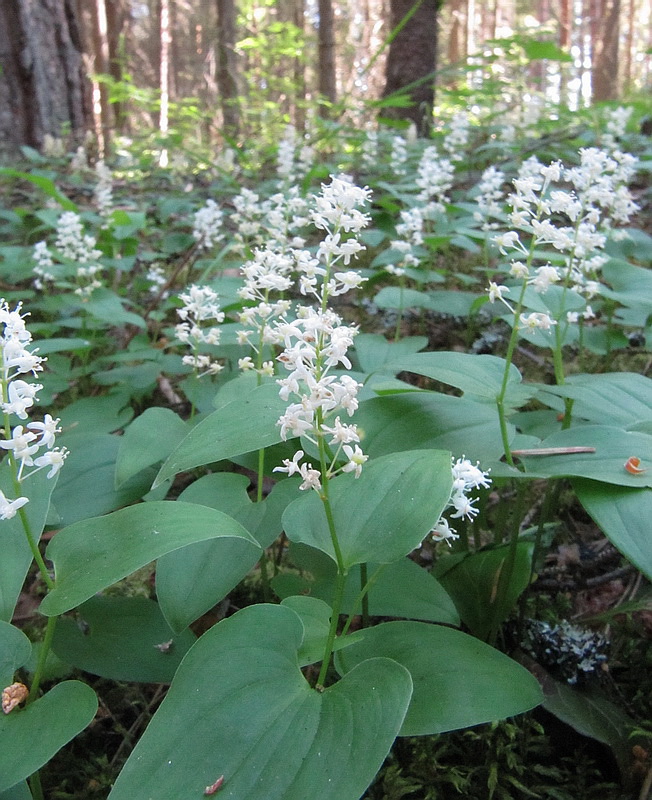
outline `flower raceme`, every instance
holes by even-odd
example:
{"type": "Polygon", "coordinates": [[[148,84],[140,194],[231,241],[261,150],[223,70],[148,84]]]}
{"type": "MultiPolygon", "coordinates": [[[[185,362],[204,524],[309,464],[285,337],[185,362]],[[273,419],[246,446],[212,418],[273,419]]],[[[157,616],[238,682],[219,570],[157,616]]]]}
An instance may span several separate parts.
{"type": "MultiPolygon", "coordinates": [[[[43,369],[42,364],[44,359],[26,348],[33,339],[26,327],[20,304],[12,311],[4,299],[0,303],[0,322],[4,327],[0,336],[0,347],[2,351],[2,368],[0,376],[0,404],[5,415],[4,440],[0,442],[0,448],[8,452],[15,471],[15,479],[19,483],[43,468],[50,468],[46,477],[53,478],[61,468],[68,453],[67,448],[55,448],[55,434],[60,432],[59,421],[46,414],[42,421],[33,421],[17,425],[10,430],[10,418],[13,414],[21,420],[28,420],[28,411],[32,408],[41,385],[27,382],[22,378],[30,373],[34,375],[43,369]],[[26,474],[25,467],[35,467],[26,474]]],[[[11,519],[28,501],[28,497],[21,497],[11,500],[0,491],[0,519],[11,519]]]]}
{"type": "Polygon", "coordinates": [[[310,215],[314,225],[326,233],[315,255],[307,251],[294,251],[295,269],[299,272],[299,291],[317,306],[300,306],[294,319],[281,318],[275,324],[269,336],[284,350],[277,359],[290,374],[278,380],[281,398],[288,400],[295,397],[278,421],[283,439],[302,436],[320,447],[320,454],[328,452],[329,464],[322,461],[320,470],[304,460],[304,450],[298,450],[292,459],[286,459],[274,470],[302,477],[301,489],[321,489],[322,481],[342,472],[351,472],[358,477],[367,458],[359,446],[360,439],[355,425],[342,422],[342,414],[352,416],[358,406],[357,393],[361,385],[348,375],[335,375],[334,370],[352,368],[347,353],[357,332],[357,327],[344,325],[338,315],[328,307],[329,299],[359,286],[363,280],[354,270],[339,270],[338,264],[347,265],[364,248],[355,237],[370,220],[363,209],[370,197],[369,189],[355,186],[347,176],[333,176],[330,184],[322,186],[322,191],[314,200],[314,207],[310,215]]]}
{"type": "MultiPolygon", "coordinates": [[[[473,519],[478,513],[478,509],[472,504],[476,501],[467,494],[474,489],[489,488],[491,481],[488,473],[481,470],[478,463],[474,464],[463,456],[457,460],[453,459],[452,466],[453,483],[450,498],[445,510],[455,509],[451,515],[451,519],[473,519]]],[[[451,540],[459,538],[454,528],[451,527],[446,517],[442,515],[430,533],[435,542],[445,541],[450,545],[451,540]]]]}

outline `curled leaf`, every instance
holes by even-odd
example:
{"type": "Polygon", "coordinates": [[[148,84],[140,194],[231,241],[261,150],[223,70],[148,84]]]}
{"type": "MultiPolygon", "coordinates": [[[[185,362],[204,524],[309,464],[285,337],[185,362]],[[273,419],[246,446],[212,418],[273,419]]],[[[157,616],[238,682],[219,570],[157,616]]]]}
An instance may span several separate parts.
{"type": "Polygon", "coordinates": [[[29,696],[29,690],[23,683],[14,683],[2,690],[1,703],[3,714],[8,714],[29,696]]]}
{"type": "Polygon", "coordinates": [[[641,459],[635,456],[631,456],[624,464],[624,469],[631,474],[635,475],[639,475],[644,473],[648,470],[640,467],[641,459]]]}

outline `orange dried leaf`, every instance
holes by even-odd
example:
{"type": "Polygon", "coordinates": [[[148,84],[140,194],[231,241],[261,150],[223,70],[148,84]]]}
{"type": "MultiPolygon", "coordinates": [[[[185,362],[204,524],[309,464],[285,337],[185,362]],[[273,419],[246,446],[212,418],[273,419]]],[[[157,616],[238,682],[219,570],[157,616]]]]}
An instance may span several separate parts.
{"type": "Polygon", "coordinates": [[[4,689],[2,692],[1,700],[2,710],[4,714],[8,714],[29,696],[29,690],[23,683],[14,683],[4,689]]]}

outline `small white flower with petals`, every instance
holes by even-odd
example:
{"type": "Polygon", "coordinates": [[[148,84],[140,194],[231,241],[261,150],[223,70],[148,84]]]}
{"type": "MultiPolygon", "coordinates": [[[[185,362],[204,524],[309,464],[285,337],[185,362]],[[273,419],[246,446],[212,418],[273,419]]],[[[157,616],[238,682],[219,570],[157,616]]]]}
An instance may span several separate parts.
{"type": "Polygon", "coordinates": [[[452,529],[445,517],[441,517],[430,533],[434,541],[438,542],[445,541],[450,546],[451,541],[460,538],[453,527],[452,529]]]}
{"type": "Polygon", "coordinates": [[[273,472],[284,472],[291,476],[300,472],[300,466],[299,462],[304,455],[304,450],[297,450],[292,459],[283,459],[282,464],[284,466],[278,466],[273,469],[273,472]]]}
{"type": "Polygon", "coordinates": [[[50,414],[46,414],[42,422],[34,421],[28,423],[26,427],[31,431],[42,434],[39,444],[51,449],[55,444],[55,435],[62,431],[59,426],[60,418],[54,419],[50,414]]]}
{"type": "Polygon", "coordinates": [[[364,464],[368,459],[369,456],[363,453],[359,446],[356,444],[353,449],[350,445],[344,445],[343,448],[345,454],[350,461],[341,468],[343,473],[354,472],[356,479],[360,476],[364,464]]]}
{"type": "Polygon", "coordinates": [[[0,520],[5,520],[13,518],[21,507],[27,504],[30,500],[26,497],[19,497],[11,502],[0,489],[0,520]]]}
{"type": "Polygon", "coordinates": [[[49,480],[61,469],[69,452],[67,448],[55,449],[49,450],[42,455],[34,459],[34,465],[38,468],[50,467],[47,477],[49,480]]]}
{"type": "Polygon", "coordinates": [[[489,297],[490,302],[503,301],[504,303],[503,295],[510,292],[510,288],[503,285],[499,285],[492,281],[490,281],[488,289],[487,289],[489,297]]]}
{"type": "Polygon", "coordinates": [[[553,326],[557,324],[548,314],[538,312],[534,312],[529,314],[521,314],[519,319],[520,321],[520,325],[523,329],[533,331],[539,329],[546,331],[550,331],[553,326]]]}

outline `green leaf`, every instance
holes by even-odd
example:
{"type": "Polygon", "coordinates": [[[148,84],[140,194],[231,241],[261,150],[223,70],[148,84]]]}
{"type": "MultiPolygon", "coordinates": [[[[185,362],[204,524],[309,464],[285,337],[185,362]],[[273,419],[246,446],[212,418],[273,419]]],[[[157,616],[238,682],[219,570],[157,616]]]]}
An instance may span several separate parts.
{"type": "Polygon", "coordinates": [[[652,420],[652,379],[636,373],[621,372],[623,373],[585,374],[571,375],[563,386],[547,386],[536,396],[546,403],[546,393],[574,399],[572,416],[591,422],[627,428],[647,420],[652,420]]]}
{"type": "MultiPolygon", "coordinates": [[[[419,450],[392,454],[369,462],[358,479],[346,474],[331,480],[329,488],[332,511],[344,568],[374,560],[390,563],[406,555],[419,545],[437,521],[449,498],[452,484],[450,454],[444,451],[419,450]]],[[[317,493],[311,492],[295,500],[286,510],[282,517],[288,539],[315,547],[337,561],[323,505],[317,493]]]]}
{"type": "Polygon", "coordinates": [[[381,289],[379,293],[374,297],[374,302],[380,309],[397,309],[420,308],[431,309],[431,302],[429,294],[412,289],[388,286],[381,289]]]}
{"type": "Polygon", "coordinates": [[[115,484],[118,488],[134,475],[166,458],[188,432],[188,426],[179,416],[169,409],[153,407],[148,409],[128,426],[120,440],[115,469],[115,484]]]}
{"type": "Polygon", "coordinates": [[[296,613],[282,606],[251,606],[211,628],[184,658],[168,693],[114,785],[110,800],[154,797],[158,800],[178,800],[183,797],[200,797],[205,788],[224,776],[223,794],[235,800],[358,800],[382,763],[400,727],[409,701],[412,684],[407,670],[388,659],[374,659],[362,664],[339,682],[320,693],[308,685],[298,667],[297,652],[302,643],[303,627],[296,613]]]}
{"type": "Polygon", "coordinates": [[[194,542],[221,537],[234,537],[246,539],[257,548],[257,543],[241,525],[221,512],[201,506],[180,502],[159,501],[137,505],[120,510],[106,516],[81,521],[59,532],[47,548],[47,557],[54,563],[56,586],[41,603],[40,611],[48,616],[61,614],[77,606],[98,592],[166,553],[194,542]]]}
{"type": "Polygon", "coordinates": [[[32,646],[27,636],[20,630],[7,622],[0,621],[0,684],[3,688],[14,682],[14,674],[16,670],[27,663],[31,654],[32,646]]]}
{"type": "Polygon", "coordinates": [[[483,550],[465,555],[459,562],[456,556],[442,558],[437,562],[436,576],[440,583],[453,599],[462,620],[472,633],[481,640],[486,640],[493,626],[505,620],[529,582],[533,544],[527,541],[517,544],[517,553],[513,571],[506,595],[502,599],[497,596],[499,579],[508,555],[509,545],[483,550]],[[455,564],[447,568],[449,561],[455,561],[455,564]],[[501,605],[496,607],[497,599],[501,599],[501,605]]]}
{"type": "Polygon", "coordinates": [[[168,478],[182,471],[260,449],[281,441],[280,428],[276,423],[288,405],[278,395],[278,387],[274,384],[264,384],[245,395],[220,408],[199,423],[177,447],[161,468],[154,484],[154,488],[168,478]]]}
{"type": "Polygon", "coordinates": [[[114,326],[123,325],[133,325],[140,328],[146,328],[146,324],[142,317],[125,309],[124,302],[119,296],[109,289],[99,288],[94,291],[88,301],[83,304],[85,312],[96,319],[114,326]]]}
{"type": "Polygon", "coordinates": [[[291,609],[300,617],[304,630],[303,640],[298,652],[298,662],[300,667],[318,662],[323,657],[325,646],[329,631],[332,608],[325,602],[314,597],[293,596],[283,599],[281,605],[291,609]]]}
{"type": "Polygon", "coordinates": [[[12,177],[27,181],[38,187],[49,197],[55,200],[61,207],[65,211],[77,212],[78,208],[75,204],[59,191],[51,179],[38,175],[23,172],[8,168],[0,167],[0,176],[5,176],[12,177]]]}
{"type": "MultiPolygon", "coordinates": [[[[390,364],[387,369],[397,372],[403,371],[425,376],[457,388],[466,393],[490,400],[495,400],[500,393],[506,365],[505,359],[490,355],[481,355],[445,351],[439,352],[418,353],[402,358],[394,364],[390,364]]],[[[512,363],[509,367],[508,387],[505,401],[509,404],[518,406],[526,402],[534,393],[532,389],[522,385],[520,372],[512,363]]]]}
{"type": "MultiPolygon", "coordinates": [[[[368,579],[374,579],[368,594],[370,615],[377,617],[397,617],[459,625],[459,616],[449,595],[431,573],[407,557],[393,563],[381,565],[372,562],[368,564],[368,579]]],[[[288,573],[281,573],[273,579],[272,586],[279,596],[286,597],[299,592],[332,603],[335,587],[336,567],[331,559],[319,551],[304,545],[292,543],[290,547],[290,560],[302,570],[302,578],[288,573]]],[[[360,567],[356,566],[349,571],[346,580],[341,613],[360,613],[360,604],[355,606],[361,587],[360,567]]]]}
{"type": "Polygon", "coordinates": [[[68,446],[68,441],[65,437],[69,434],[90,434],[109,433],[124,427],[132,419],[134,411],[129,406],[129,395],[123,392],[94,397],[84,398],[73,403],[58,412],[63,430],[62,434],[58,439],[68,446]]]}
{"type": "Polygon", "coordinates": [[[50,760],[55,753],[89,724],[95,715],[98,703],[95,694],[89,686],[78,681],[65,681],[57,685],[46,694],[24,709],[16,710],[7,715],[0,715],[0,791],[5,791],[26,778],[50,760]]]}
{"type": "Polygon", "coordinates": [[[39,356],[43,356],[54,353],[63,352],[72,352],[82,350],[87,350],[93,345],[88,339],[78,338],[60,338],[54,337],[47,339],[39,339],[38,344],[38,352],[39,356]]]}
{"type": "Polygon", "coordinates": [[[31,792],[26,781],[22,781],[9,789],[0,793],[0,800],[33,800],[31,792]]]}
{"type": "Polygon", "coordinates": [[[425,348],[428,342],[426,337],[407,337],[396,342],[389,341],[379,334],[358,334],[355,339],[355,351],[362,371],[369,373],[376,371],[388,363],[399,362],[405,357],[425,348]]]}
{"type": "Polygon", "coordinates": [[[138,500],[148,492],[153,478],[153,474],[140,473],[116,489],[115,484],[115,467],[121,442],[120,437],[107,434],[85,435],[81,433],[65,437],[65,442],[70,451],[56,490],[53,495],[53,503],[59,515],[61,525],[69,525],[79,520],[103,514],[138,500]]]}
{"type": "Polygon", "coordinates": [[[631,743],[628,738],[634,724],[633,720],[625,715],[621,709],[595,691],[577,689],[553,680],[547,675],[544,680],[545,697],[542,707],[583,735],[594,739],[608,746],[613,752],[623,773],[631,769],[631,743]]]}
{"type": "Polygon", "coordinates": [[[524,50],[527,57],[531,60],[539,60],[543,59],[552,61],[565,62],[572,62],[572,56],[560,48],[553,41],[539,40],[528,40],[522,39],[520,42],[524,50]]]}
{"type": "MultiPolygon", "coordinates": [[[[20,515],[1,522],[2,552],[0,559],[0,619],[8,622],[12,619],[17,601],[33,558],[32,552],[27,540],[20,515]]],[[[47,470],[41,470],[20,485],[21,496],[27,496],[30,501],[24,507],[33,537],[38,541],[44,528],[50,505],[50,500],[60,474],[47,480],[47,470]]],[[[7,460],[0,463],[0,488],[8,498],[16,498],[11,468],[7,460]]]]}
{"type": "MultiPolygon", "coordinates": [[[[181,631],[224,598],[248,573],[261,556],[260,547],[253,547],[250,540],[226,538],[195,543],[166,554],[158,560],[156,579],[157,596],[164,615],[172,630],[181,631]]],[[[181,501],[215,509],[229,515],[252,534],[265,515],[265,504],[253,504],[247,493],[249,478],[227,472],[205,476],[188,487],[179,497],[181,501]]]]}
{"type": "Polygon", "coordinates": [[[639,432],[629,432],[615,427],[604,425],[585,425],[562,430],[544,439],[538,447],[542,448],[575,447],[594,447],[596,452],[541,456],[520,456],[527,473],[538,476],[549,477],[582,477],[622,486],[640,487],[652,486],[652,468],[639,475],[630,474],[625,468],[625,464],[631,456],[642,458],[642,467],[647,467],[651,460],[652,448],[652,436],[639,432]]]}
{"type": "Polygon", "coordinates": [[[365,630],[363,639],[340,651],[336,660],[339,672],[345,673],[371,658],[382,656],[404,665],[410,672],[414,686],[413,697],[400,733],[404,736],[429,735],[501,719],[528,711],[543,700],[538,682],[526,669],[497,650],[460,631],[426,623],[401,621],[385,623],[365,630]]]}
{"type": "MultiPolygon", "coordinates": [[[[429,448],[451,450],[457,457],[465,454],[473,460],[478,459],[482,461],[501,458],[503,447],[497,413],[494,406],[465,398],[459,398],[432,392],[409,392],[374,398],[360,403],[355,419],[362,436],[362,448],[372,458],[402,450],[429,448]]],[[[513,438],[513,427],[508,425],[508,430],[513,438]]]]}
{"type": "Polygon", "coordinates": [[[79,620],[64,618],[59,621],[53,643],[54,653],[65,662],[87,672],[117,681],[135,681],[159,683],[170,683],[183,657],[197,638],[188,629],[177,637],[166,622],[156,602],[143,597],[98,597],[92,598],[78,608],[79,618],[86,624],[83,628],[79,620]]]}
{"type": "Polygon", "coordinates": [[[582,505],[614,546],[652,582],[652,549],[650,545],[650,533],[649,522],[652,517],[652,488],[639,488],[619,487],[594,481],[577,479],[573,481],[573,486],[582,505]]]}

